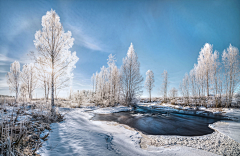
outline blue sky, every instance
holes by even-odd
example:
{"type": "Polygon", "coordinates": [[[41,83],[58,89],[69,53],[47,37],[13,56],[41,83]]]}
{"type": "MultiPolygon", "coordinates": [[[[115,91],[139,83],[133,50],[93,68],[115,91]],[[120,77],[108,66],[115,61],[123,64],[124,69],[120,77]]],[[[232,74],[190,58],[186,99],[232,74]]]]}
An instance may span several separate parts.
{"type": "MultiPolygon", "coordinates": [[[[26,54],[30,51],[36,51],[33,43],[34,37],[36,31],[42,29],[41,22],[42,16],[52,9],[55,10],[60,17],[61,22],[65,31],[71,31],[75,41],[71,51],[76,51],[79,58],[74,71],[73,90],[91,89],[91,75],[100,69],[103,65],[107,66],[107,60],[109,53],[115,55],[117,59],[117,66],[120,67],[122,63],[122,58],[126,56],[128,48],[132,42],[137,53],[141,64],[141,73],[145,79],[145,74],[148,69],[152,70],[155,75],[155,86],[152,96],[159,96],[159,90],[162,82],[161,73],[165,70],[169,72],[170,87],[178,87],[185,73],[190,71],[197,62],[197,58],[200,50],[206,42],[213,44],[213,49],[221,52],[229,46],[230,42],[234,46],[240,48],[240,1],[234,0],[200,0],[196,1],[182,0],[136,1],[113,0],[83,1],[64,0],[56,1],[36,1],[26,0],[22,1],[0,0],[0,94],[9,94],[5,76],[10,68],[10,64],[15,60],[20,61],[21,65],[31,62],[26,54]]],[[[67,89],[60,92],[60,95],[66,95],[67,89]]],[[[145,90],[143,96],[149,96],[145,90]]],[[[40,91],[39,96],[44,95],[40,91]]]]}

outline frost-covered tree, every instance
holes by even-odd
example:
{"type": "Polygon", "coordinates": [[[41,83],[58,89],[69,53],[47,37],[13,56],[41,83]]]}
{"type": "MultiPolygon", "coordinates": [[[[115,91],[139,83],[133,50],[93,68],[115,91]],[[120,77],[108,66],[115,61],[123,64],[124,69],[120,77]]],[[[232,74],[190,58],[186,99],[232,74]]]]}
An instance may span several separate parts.
{"type": "Polygon", "coordinates": [[[115,63],[116,61],[115,57],[111,54],[110,53],[108,60],[108,80],[109,84],[108,82],[109,88],[109,99],[111,104],[114,104],[119,102],[119,96],[120,92],[119,94],[120,82],[120,74],[118,69],[115,63]]]}
{"type": "Polygon", "coordinates": [[[99,73],[93,74],[92,78],[93,86],[95,86],[94,99],[95,97],[95,103],[105,106],[114,106],[115,104],[120,102],[120,89],[119,91],[120,85],[120,76],[119,71],[116,65],[115,64],[116,61],[113,55],[111,53],[108,58],[108,67],[103,66],[101,69],[101,71],[99,73]]]}
{"type": "Polygon", "coordinates": [[[197,87],[198,89],[196,77],[196,72],[195,68],[191,70],[189,74],[189,83],[192,97],[196,97],[197,95],[197,87]]]}
{"type": "Polygon", "coordinates": [[[97,104],[106,105],[110,104],[108,102],[109,98],[108,100],[109,94],[108,94],[109,89],[108,74],[108,69],[104,66],[100,69],[102,70],[98,73],[96,73],[96,87],[95,96],[95,100],[97,104]]]}
{"type": "Polygon", "coordinates": [[[8,85],[9,85],[9,88],[11,92],[15,92],[16,95],[15,100],[17,103],[18,99],[19,92],[20,86],[20,63],[18,61],[14,61],[11,65],[10,69],[10,73],[9,71],[6,76],[8,85]]]}
{"type": "Polygon", "coordinates": [[[165,69],[164,72],[162,74],[163,82],[162,83],[161,90],[163,95],[164,101],[165,103],[167,100],[167,95],[169,82],[168,79],[168,73],[165,69]]]}
{"type": "Polygon", "coordinates": [[[177,97],[178,93],[178,90],[174,87],[172,88],[171,88],[169,92],[169,96],[173,98],[177,97]]]}
{"type": "Polygon", "coordinates": [[[237,88],[238,83],[239,85],[240,75],[240,67],[239,52],[238,48],[235,47],[230,44],[231,45],[227,48],[227,52],[226,50],[223,51],[222,58],[223,63],[224,67],[225,81],[224,89],[225,87],[225,93],[228,100],[228,105],[231,103],[232,99],[233,96],[237,88]]]}
{"type": "Polygon", "coordinates": [[[201,72],[203,78],[206,83],[205,85],[206,85],[207,96],[209,96],[210,89],[210,85],[211,75],[213,64],[212,56],[213,50],[213,46],[210,44],[208,43],[207,42],[201,50],[199,54],[198,60],[198,64],[201,68],[202,71],[201,72]]]}
{"type": "Polygon", "coordinates": [[[21,73],[21,77],[22,83],[27,87],[28,97],[31,101],[32,98],[32,94],[35,89],[36,89],[38,81],[38,76],[37,71],[34,64],[32,63],[24,65],[21,73]]]}
{"type": "Polygon", "coordinates": [[[190,92],[189,83],[189,75],[186,73],[184,77],[180,86],[181,91],[182,93],[182,95],[185,99],[185,101],[188,105],[189,101],[190,92]]]}
{"type": "Polygon", "coordinates": [[[54,105],[54,95],[56,86],[57,84],[57,88],[61,88],[62,85],[67,83],[72,77],[71,73],[75,65],[79,58],[76,56],[76,52],[71,53],[69,50],[73,45],[74,40],[71,36],[71,32],[69,31],[65,33],[61,23],[60,22],[60,18],[55,11],[51,10],[46,13],[42,18],[42,30],[36,31],[34,43],[37,50],[37,54],[32,53],[37,64],[43,64],[46,72],[47,71],[50,76],[51,82],[51,102],[52,108],[54,105]]]}
{"type": "Polygon", "coordinates": [[[142,92],[142,86],[143,78],[141,74],[140,73],[140,62],[138,61],[138,57],[133,47],[133,46],[132,42],[128,50],[127,55],[123,60],[123,64],[121,67],[121,83],[122,87],[121,90],[124,97],[125,104],[128,105],[129,105],[134,102],[134,101],[142,92]]]}
{"type": "Polygon", "coordinates": [[[198,96],[201,97],[205,95],[205,86],[206,86],[204,74],[204,66],[203,68],[202,64],[196,64],[194,65],[195,75],[198,91],[198,96]]]}
{"type": "Polygon", "coordinates": [[[151,101],[151,92],[154,86],[154,73],[150,70],[149,69],[146,73],[146,76],[145,87],[149,94],[150,98],[150,103],[151,101]]]}
{"type": "Polygon", "coordinates": [[[95,81],[96,78],[94,73],[91,78],[91,79],[93,86],[93,91],[94,93],[95,81]]]}
{"type": "Polygon", "coordinates": [[[213,61],[212,68],[211,78],[212,84],[212,89],[215,96],[215,104],[217,108],[221,100],[222,88],[222,77],[220,72],[221,70],[220,66],[219,55],[218,51],[215,51],[212,55],[212,63],[213,61]]]}

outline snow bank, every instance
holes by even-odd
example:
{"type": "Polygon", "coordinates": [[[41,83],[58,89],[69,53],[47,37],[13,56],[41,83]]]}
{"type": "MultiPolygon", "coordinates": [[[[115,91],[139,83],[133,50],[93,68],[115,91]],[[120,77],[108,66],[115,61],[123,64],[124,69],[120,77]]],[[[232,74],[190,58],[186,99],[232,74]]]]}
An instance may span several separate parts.
{"type": "Polygon", "coordinates": [[[95,113],[100,114],[107,114],[120,112],[125,111],[130,111],[134,108],[130,107],[122,106],[118,106],[116,107],[112,107],[100,108],[92,111],[95,113]]]}
{"type": "Polygon", "coordinates": [[[214,123],[208,126],[211,128],[231,138],[239,143],[240,143],[240,109],[236,109],[230,108],[232,109],[226,108],[223,109],[223,114],[227,116],[228,118],[232,120],[233,121],[221,121],[214,123]]]}
{"type": "Polygon", "coordinates": [[[214,123],[208,126],[211,128],[231,138],[239,143],[240,143],[240,124],[239,122],[229,121],[221,121],[214,123]]]}

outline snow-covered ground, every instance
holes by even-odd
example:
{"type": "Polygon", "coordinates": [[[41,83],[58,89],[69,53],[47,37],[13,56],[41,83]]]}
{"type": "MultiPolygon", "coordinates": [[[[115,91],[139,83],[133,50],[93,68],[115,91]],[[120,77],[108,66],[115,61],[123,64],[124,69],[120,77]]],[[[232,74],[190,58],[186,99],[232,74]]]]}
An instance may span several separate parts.
{"type": "Polygon", "coordinates": [[[233,120],[234,121],[220,121],[215,123],[211,125],[210,126],[210,127],[223,134],[230,137],[231,138],[239,143],[240,143],[240,109],[231,109],[225,108],[223,109],[224,115],[225,115],[229,117],[229,118],[233,120]]]}
{"type": "Polygon", "coordinates": [[[52,155],[135,155],[185,155],[203,155],[201,156],[210,155],[216,155],[216,154],[193,148],[189,147],[180,146],[166,147],[149,147],[148,149],[144,149],[140,147],[140,143],[142,138],[142,133],[138,132],[131,128],[125,125],[118,124],[114,122],[98,121],[94,121],[90,120],[94,113],[88,111],[91,108],[83,109],[78,108],[72,109],[61,108],[62,113],[66,113],[66,121],[59,123],[53,123],[51,126],[52,130],[47,141],[43,143],[43,147],[38,151],[38,153],[45,156],[52,155]]]}
{"type": "MultiPolygon", "coordinates": [[[[224,109],[223,113],[236,121],[220,121],[208,126],[216,130],[213,134],[197,137],[164,136],[150,135],[145,135],[126,125],[119,124],[115,122],[101,121],[94,121],[90,119],[94,116],[94,113],[103,114],[125,111],[130,111],[132,108],[121,106],[110,108],[102,108],[91,106],[92,107],[76,108],[60,108],[61,113],[67,113],[65,116],[66,120],[60,123],[53,123],[51,126],[52,130],[47,141],[43,143],[43,145],[38,152],[39,154],[48,156],[49,155],[205,155],[221,155],[228,154],[237,155],[240,150],[239,135],[240,137],[240,121],[239,123],[240,115],[240,109],[224,109]]],[[[166,109],[176,109],[167,104],[159,107],[169,107],[166,109]]],[[[217,110],[210,109],[211,112],[217,112],[217,110]]],[[[148,105],[153,107],[154,104],[148,105]]]]}
{"type": "Polygon", "coordinates": [[[221,121],[217,122],[209,126],[210,127],[213,129],[214,129],[219,132],[231,138],[239,143],[240,143],[240,122],[230,121],[221,121]]]}

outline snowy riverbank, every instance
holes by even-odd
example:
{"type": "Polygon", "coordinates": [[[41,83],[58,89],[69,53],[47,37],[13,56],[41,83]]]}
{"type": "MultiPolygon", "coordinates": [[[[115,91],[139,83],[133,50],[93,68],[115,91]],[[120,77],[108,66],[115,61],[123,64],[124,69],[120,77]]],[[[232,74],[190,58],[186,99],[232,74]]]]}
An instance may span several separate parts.
{"type": "Polygon", "coordinates": [[[240,144],[224,134],[219,132],[199,137],[190,137],[168,136],[145,135],[128,126],[116,123],[117,122],[97,121],[92,121],[91,119],[94,115],[94,113],[101,113],[114,112],[126,110],[130,110],[131,109],[120,106],[117,108],[110,108],[100,109],[95,107],[68,109],[60,108],[61,113],[68,113],[65,115],[66,121],[59,123],[55,123],[51,125],[52,130],[47,141],[43,143],[43,147],[37,152],[42,155],[76,155],[194,155],[209,155],[236,154],[236,152],[240,152],[240,144]]]}
{"type": "Polygon", "coordinates": [[[225,109],[227,108],[223,109],[224,113],[223,114],[229,117],[233,121],[219,121],[211,125],[209,125],[211,128],[231,138],[239,143],[240,143],[240,109],[225,109]]]}

